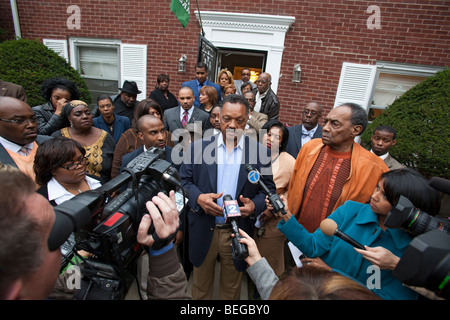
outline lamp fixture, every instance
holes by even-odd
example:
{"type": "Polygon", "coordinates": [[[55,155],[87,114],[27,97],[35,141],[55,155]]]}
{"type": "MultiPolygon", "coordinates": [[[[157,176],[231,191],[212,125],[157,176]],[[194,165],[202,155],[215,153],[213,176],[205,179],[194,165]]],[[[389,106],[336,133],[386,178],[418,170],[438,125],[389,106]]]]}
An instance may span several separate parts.
{"type": "Polygon", "coordinates": [[[302,71],[300,65],[301,64],[296,64],[294,67],[293,71],[293,75],[292,82],[297,83],[299,83],[301,81],[301,77],[302,71]]]}
{"type": "Polygon", "coordinates": [[[186,72],[186,66],[187,60],[187,56],[183,54],[179,60],[178,61],[178,72],[186,72]]]}

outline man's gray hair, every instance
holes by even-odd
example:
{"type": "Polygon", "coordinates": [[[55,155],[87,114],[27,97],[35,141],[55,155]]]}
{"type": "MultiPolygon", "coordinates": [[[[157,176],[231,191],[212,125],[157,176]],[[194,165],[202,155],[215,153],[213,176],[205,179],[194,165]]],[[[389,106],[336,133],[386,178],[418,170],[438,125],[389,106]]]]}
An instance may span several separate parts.
{"type": "Polygon", "coordinates": [[[368,125],[368,116],[364,108],[357,104],[348,102],[349,103],[344,103],[339,106],[346,106],[350,108],[352,113],[351,120],[352,125],[360,125],[362,126],[362,130],[359,135],[363,135],[362,134],[366,129],[368,125]]]}

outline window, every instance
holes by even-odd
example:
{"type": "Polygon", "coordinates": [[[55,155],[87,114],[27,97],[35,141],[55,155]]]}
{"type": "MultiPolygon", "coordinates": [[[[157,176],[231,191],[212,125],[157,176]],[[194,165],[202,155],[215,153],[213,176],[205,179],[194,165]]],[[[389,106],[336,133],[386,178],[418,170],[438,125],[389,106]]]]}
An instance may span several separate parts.
{"type": "Polygon", "coordinates": [[[95,102],[98,96],[102,94],[114,95],[118,93],[118,89],[120,86],[120,61],[119,57],[120,47],[116,44],[105,45],[91,44],[82,44],[74,44],[76,69],[79,71],[91,93],[93,102],[95,102]]]}
{"type": "Polygon", "coordinates": [[[72,67],[79,71],[85,82],[92,96],[93,103],[95,103],[98,96],[102,94],[117,95],[121,86],[125,80],[136,82],[141,93],[137,97],[138,101],[146,98],[147,53],[147,45],[131,44],[124,44],[119,40],[115,40],[88,38],[69,38],[69,50],[67,50],[67,40],[55,39],[43,39],[43,43],[69,61],[72,67]]]}
{"type": "Polygon", "coordinates": [[[370,122],[379,115],[400,96],[414,86],[439,71],[443,70],[443,67],[425,66],[378,61],[375,65],[369,65],[349,63],[344,62],[342,67],[340,79],[336,96],[334,107],[346,102],[352,102],[363,106],[368,112],[370,122]]]}

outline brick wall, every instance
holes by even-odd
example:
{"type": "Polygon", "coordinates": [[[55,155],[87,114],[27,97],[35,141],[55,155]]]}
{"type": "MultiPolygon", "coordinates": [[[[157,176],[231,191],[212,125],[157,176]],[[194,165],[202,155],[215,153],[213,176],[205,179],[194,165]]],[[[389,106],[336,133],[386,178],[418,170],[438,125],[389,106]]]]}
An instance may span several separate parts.
{"type": "MultiPolygon", "coordinates": [[[[295,16],[296,21],[286,35],[281,71],[283,75],[279,81],[278,94],[281,103],[280,120],[294,124],[300,123],[300,108],[311,100],[319,101],[327,112],[333,105],[340,74],[342,62],[373,64],[378,60],[405,63],[439,66],[450,66],[450,5],[449,1],[427,0],[392,1],[310,0],[245,0],[221,2],[206,0],[197,0],[202,11],[220,11],[295,16]],[[381,29],[367,29],[367,20],[372,14],[365,12],[370,5],[377,5],[381,11],[381,29]],[[292,69],[298,62],[302,66],[302,83],[292,83],[292,69]]],[[[170,0],[160,1],[139,0],[127,2],[123,1],[89,0],[67,1],[58,0],[50,1],[21,0],[18,4],[23,38],[66,38],[70,36],[120,39],[125,43],[148,44],[147,92],[151,92],[156,82],[156,76],[163,72],[171,75],[171,91],[176,92],[182,82],[193,78],[193,68],[196,60],[198,35],[200,28],[194,14],[196,2],[191,0],[191,13],[189,25],[184,29],[170,10],[170,0]],[[65,24],[70,14],[66,12],[68,6],[73,4],[81,7],[81,30],[69,30],[65,24]],[[188,54],[188,73],[177,72],[177,61],[184,52],[188,54]]],[[[0,8],[8,7],[9,0],[0,0],[0,8]]]]}

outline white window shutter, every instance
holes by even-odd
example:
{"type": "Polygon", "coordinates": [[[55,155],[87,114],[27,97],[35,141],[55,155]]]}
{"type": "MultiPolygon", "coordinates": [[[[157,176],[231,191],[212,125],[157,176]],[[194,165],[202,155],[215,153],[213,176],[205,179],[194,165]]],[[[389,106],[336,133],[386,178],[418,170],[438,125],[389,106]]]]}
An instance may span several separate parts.
{"type": "Polygon", "coordinates": [[[62,57],[68,62],[69,62],[69,57],[67,45],[67,40],[47,39],[43,39],[43,44],[54,51],[62,57]]]}
{"type": "Polygon", "coordinates": [[[344,62],[342,68],[338,87],[334,105],[334,108],[344,103],[349,102],[359,104],[367,111],[368,111],[371,104],[370,98],[371,99],[377,72],[377,67],[373,65],[367,65],[344,62]]]}
{"type": "Polygon", "coordinates": [[[147,45],[125,44],[121,44],[121,59],[120,57],[121,65],[121,80],[118,86],[121,88],[125,80],[131,81],[135,81],[138,87],[141,92],[137,97],[137,101],[143,100],[147,97],[146,90],[147,60],[147,45]]]}

